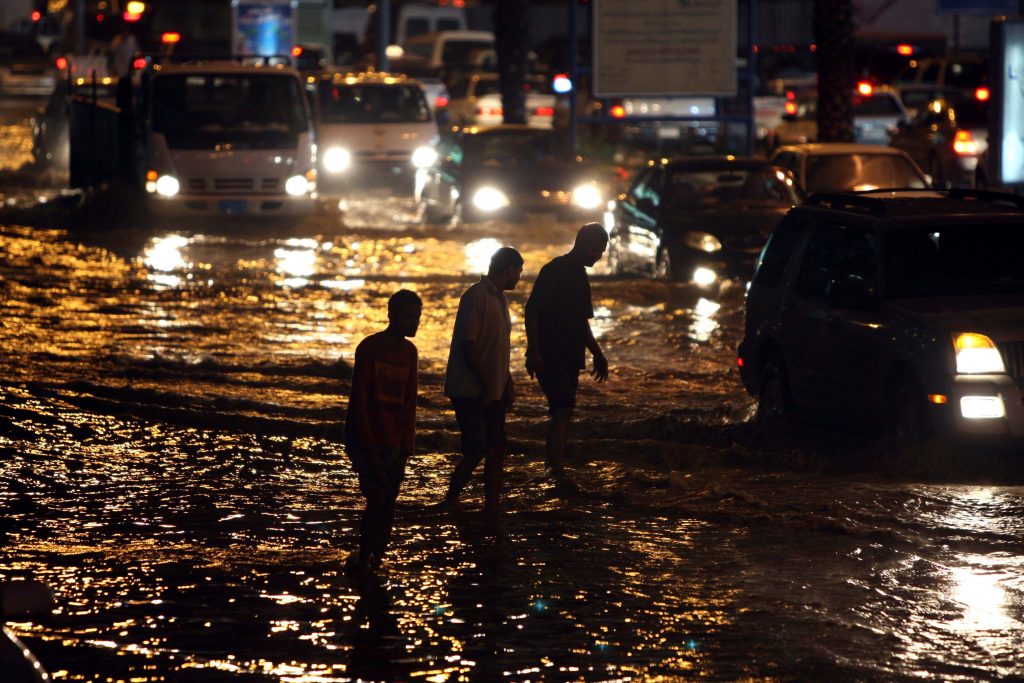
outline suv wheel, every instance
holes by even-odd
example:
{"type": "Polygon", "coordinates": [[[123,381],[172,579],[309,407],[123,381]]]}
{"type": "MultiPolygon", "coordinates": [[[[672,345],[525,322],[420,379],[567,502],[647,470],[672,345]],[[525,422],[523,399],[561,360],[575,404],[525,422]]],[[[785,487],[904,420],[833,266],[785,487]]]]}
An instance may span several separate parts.
{"type": "Polygon", "coordinates": [[[927,415],[924,395],[919,383],[914,377],[906,376],[897,381],[890,392],[887,403],[887,415],[884,423],[883,442],[884,457],[897,471],[919,474],[932,469],[931,461],[939,449],[932,436],[931,426],[927,415]]]}
{"type": "Polygon", "coordinates": [[[770,430],[782,427],[793,414],[793,403],[784,366],[777,356],[767,358],[762,371],[758,396],[756,417],[758,425],[763,429],[770,430]]]}

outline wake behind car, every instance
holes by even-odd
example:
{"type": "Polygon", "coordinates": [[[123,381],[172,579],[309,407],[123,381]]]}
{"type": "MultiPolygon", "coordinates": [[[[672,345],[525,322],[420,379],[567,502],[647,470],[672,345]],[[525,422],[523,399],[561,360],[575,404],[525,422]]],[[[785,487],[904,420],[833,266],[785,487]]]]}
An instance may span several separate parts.
{"type": "Polygon", "coordinates": [[[1024,199],[1013,195],[965,190],[914,192],[818,194],[790,212],[774,232],[761,257],[747,298],[745,335],[737,353],[743,385],[758,400],[758,417],[771,424],[786,414],[841,417],[843,422],[883,430],[897,451],[919,448],[934,438],[1024,437],[1024,259],[1024,199]]]}
{"type": "Polygon", "coordinates": [[[553,131],[533,128],[526,125],[503,125],[494,127],[461,129],[445,140],[436,163],[417,172],[416,195],[423,220],[428,223],[447,221],[452,225],[496,219],[522,220],[528,213],[542,212],[552,213],[562,220],[597,219],[611,194],[609,175],[575,154],[566,137],[553,131]]]}
{"type": "Polygon", "coordinates": [[[760,159],[728,157],[695,157],[652,162],[636,174],[626,194],[619,199],[605,221],[610,230],[609,259],[615,272],[638,270],[664,278],[692,281],[703,286],[709,286],[724,278],[749,277],[752,273],[757,256],[775,225],[798,200],[791,174],[760,159]]]}
{"type": "Polygon", "coordinates": [[[435,119],[418,81],[401,74],[367,71],[356,73],[326,72],[321,76],[318,86],[318,128],[320,148],[321,184],[327,190],[347,188],[358,185],[382,185],[402,188],[404,192],[411,193],[416,169],[428,167],[436,158],[439,133],[435,119]]]}
{"type": "Polygon", "coordinates": [[[307,214],[312,208],[316,184],[315,151],[313,123],[297,70],[246,58],[159,64],[143,75],[139,107],[144,121],[142,170],[149,209],[160,214],[291,216],[307,214]]]}

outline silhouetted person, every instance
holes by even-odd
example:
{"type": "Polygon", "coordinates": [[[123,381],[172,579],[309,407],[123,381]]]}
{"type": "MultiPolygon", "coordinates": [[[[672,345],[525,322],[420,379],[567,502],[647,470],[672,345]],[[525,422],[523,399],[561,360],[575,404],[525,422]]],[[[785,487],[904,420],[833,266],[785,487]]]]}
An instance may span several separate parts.
{"type": "Polygon", "coordinates": [[[502,247],[492,255],[487,275],[466,290],[460,301],[453,330],[443,393],[450,398],[461,433],[462,458],[453,472],[443,504],[451,507],[457,504],[459,496],[481,459],[485,459],[485,513],[495,517],[500,511],[503,463],[506,453],[506,412],[515,401],[515,387],[509,371],[511,321],[505,292],[515,288],[521,276],[524,262],[520,253],[512,247],[502,247]]]}
{"type": "Polygon", "coordinates": [[[608,240],[604,227],[597,223],[588,223],[578,230],[571,252],[550,260],[539,273],[526,306],[526,326],[527,338],[526,369],[531,378],[536,376],[548,401],[550,418],[547,435],[546,452],[547,473],[558,478],[564,477],[564,457],[569,428],[575,407],[579,371],[585,368],[585,351],[589,350],[593,357],[594,367],[591,374],[599,383],[608,379],[608,364],[590,328],[589,319],[593,317],[591,290],[586,268],[594,265],[604,253],[608,240]]]}
{"type": "Polygon", "coordinates": [[[357,347],[345,427],[346,451],[359,478],[360,490],[366,498],[366,507],[361,520],[359,549],[348,558],[345,569],[348,573],[363,576],[377,569],[387,547],[392,531],[396,501],[408,458],[414,451],[415,417],[417,390],[417,348],[405,338],[416,336],[423,305],[418,295],[408,290],[399,290],[388,301],[388,327],[383,331],[366,337],[357,347]]]}

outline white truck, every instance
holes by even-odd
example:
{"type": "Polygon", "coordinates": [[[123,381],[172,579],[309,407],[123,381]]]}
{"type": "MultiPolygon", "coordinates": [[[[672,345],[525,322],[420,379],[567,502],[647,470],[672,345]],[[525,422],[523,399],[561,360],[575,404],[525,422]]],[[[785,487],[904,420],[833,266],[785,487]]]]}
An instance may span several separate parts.
{"type": "Polygon", "coordinates": [[[252,61],[217,60],[155,66],[142,81],[137,115],[141,118],[140,175],[144,180],[148,208],[156,214],[291,216],[307,214],[313,207],[316,190],[316,151],[313,118],[297,70],[268,60],[252,61]]]}

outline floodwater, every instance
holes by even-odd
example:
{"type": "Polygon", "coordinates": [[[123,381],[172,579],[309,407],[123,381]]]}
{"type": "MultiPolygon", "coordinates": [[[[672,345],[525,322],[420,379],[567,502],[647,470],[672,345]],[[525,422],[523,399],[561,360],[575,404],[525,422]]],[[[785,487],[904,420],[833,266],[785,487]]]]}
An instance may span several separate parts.
{"type": "Polygon", "coordinates": [[[160,224],[69,230],[0,226],[0,507],[0,580],[38,578],[53,587],[58,608],[52,616],[10,624],[59,681],[449,681],[765,679],[780,680],[987,680],[1024,677],[1024,488],[1006,485],[930,483],[885,478],[870,468],[773,467],[748,426],[751,404],[738,385],[733,353],[742,325],[742,284],[712,296],[684,286],[594,274],[595,329],[614,369],[607,385],[583,379],[571,466],[579,491],[557,490],[540,475],[545,404],[516,357],[513,370],[521,398],[511,418],[507,516],[497,529],[483,526],[479,481],[467,491],[467,510],[456,515],[434,511],[456,457],[457,433],[441,384],[457,297],[482,271],[493,248],[511,242],[526,256],[526,277],[511,298],[517,350],[523,346],[522,307],[538,267],[568,247],[573,226],[539,222],[446,232],[414,227],[411,207],[400,201],[369,198],[295,226],[160,224]],[[427,304],[418,336],[421,386],[418,445],[401,495],[395,540],[378,588],[360,590],[343,577],[340,565],[352,547],[360,508],[355,480],[338,439],[355,344],[384,325],[386,297],[400,286],[417,290],[427,304]]]}

